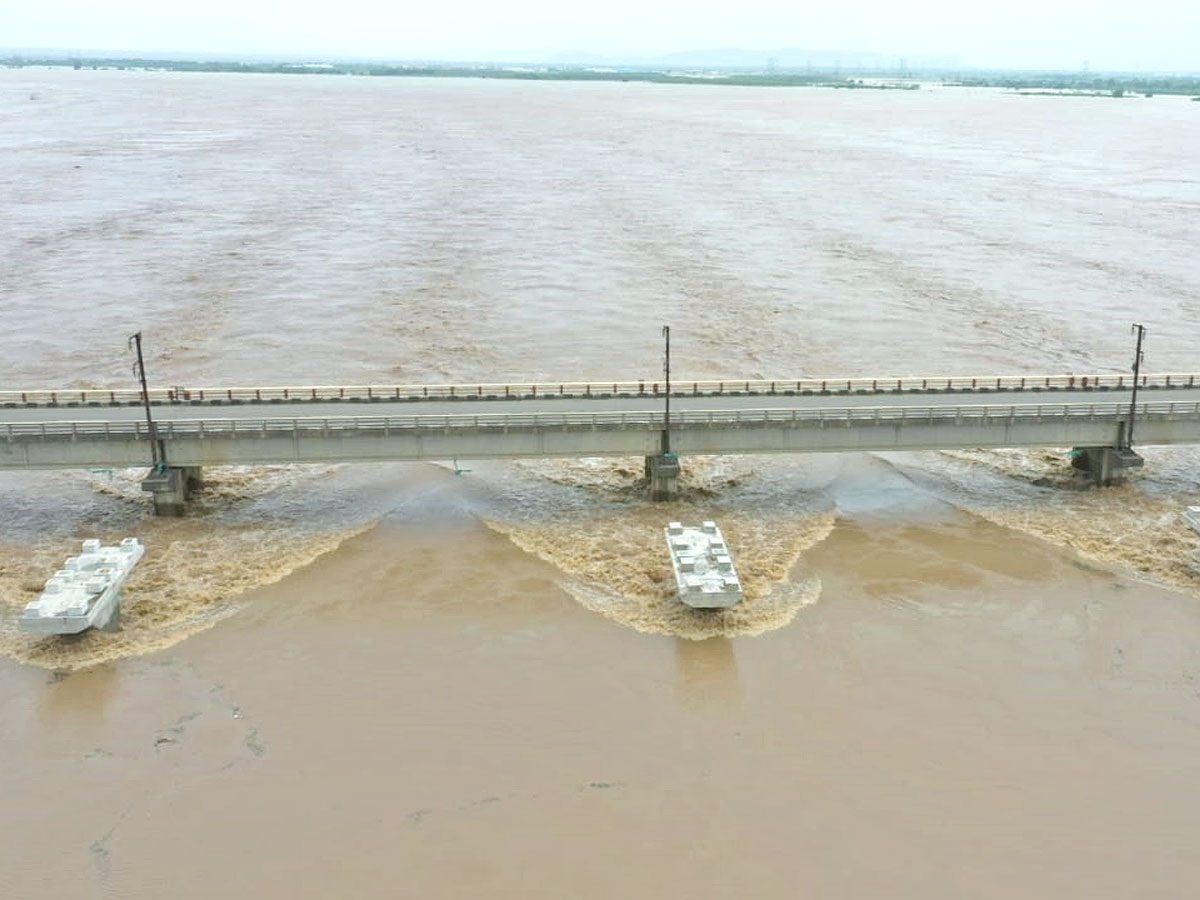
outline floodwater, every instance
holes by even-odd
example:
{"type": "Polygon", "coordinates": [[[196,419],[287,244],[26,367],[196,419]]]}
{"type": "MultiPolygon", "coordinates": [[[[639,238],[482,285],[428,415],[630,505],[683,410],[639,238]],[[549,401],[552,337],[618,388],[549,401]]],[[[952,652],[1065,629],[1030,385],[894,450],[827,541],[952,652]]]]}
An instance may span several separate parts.
{"type": "MultiPolygon", "coordinates": [[[[1081,490],[1058,451],[686,459],[680,500],[657,507],[642,499],[640,459],[213,469],[190,517],[152,520],[135,471],[0,473],[0,896],[7,898],[434,896],[1195,897],[1200,885],[1200,584],[1186,564],[1200,543],[1178,520],[1183,505],[1200,502],[1200,452],[1146,447],[1146,467],[1120,488],[1081,490]],[[149,551],[128,584],[121,633],[36,641],[17,632],[14,617],[80,539],[141,535],[149,551]],[[746,583],[747,603],[726,613],[694,613],[669,602],[663,521],[718,518],[746,583]]],[[[1200,301],[1200,107],[1182,98],[1057,98],[931,87],[911,92],[0,69],[0,389],[132,384],[126,335],[143,330],[151,383],[199,386],[638,378],[658,373],[661,324],[671,324],[673,368],[683,378],[1115,372],[1129,367],[1132,321],[1147,324],[1146,370],[1192,372],[1200,301]]]]}

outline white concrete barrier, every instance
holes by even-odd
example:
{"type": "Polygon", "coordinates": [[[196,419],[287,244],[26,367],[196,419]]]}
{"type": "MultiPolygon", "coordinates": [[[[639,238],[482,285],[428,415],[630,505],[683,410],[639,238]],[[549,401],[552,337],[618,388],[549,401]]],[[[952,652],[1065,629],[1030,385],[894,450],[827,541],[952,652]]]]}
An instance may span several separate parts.
{"type": "MultiPolygon", "coordinates": [[[[665,384],[655,380],[437,385],[280,386],[195,388],[178,386],[150,389],[149,400],[155,404],[178,404],[360,402],[434,399],[517,400],[530,398],[645,397],[664,396],[665,384]]],[[[1134,378],[1125,374],[1060,375],[928,376],[677,381],[672,384],[673,395],[710,396],[748,395],[1063,390],[1130,390],[1134,378]]],[[[143,402],[140,389],[92,388],[88,389],[50,389],[0,390],[0,406],[83,406],[134,405],[143,402]]],[[[1170,373],[1140,375],[1138,386],[1151,389],[1195,387],[1200,384],[1200,374],[1170,373]]]]}

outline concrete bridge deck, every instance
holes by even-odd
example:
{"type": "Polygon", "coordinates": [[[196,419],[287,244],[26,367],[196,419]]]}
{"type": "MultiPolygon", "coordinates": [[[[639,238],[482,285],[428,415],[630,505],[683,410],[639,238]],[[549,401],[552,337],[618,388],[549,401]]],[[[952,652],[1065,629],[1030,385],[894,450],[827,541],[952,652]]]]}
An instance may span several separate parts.
{"type": "MultiPolygon", "coordinates": [[[[666,385],[660,381],[643,379],[634,381],[511,383],[486,383],[437,385],[297,386],[192,388],[176,386],[148,390],[152,405],[195,406],[268,403],[502,400],[662,399],[666,385]]],[[[1122,374],[1061,375],[917,376],[864,378],[675,380],[672,385],[672,399],[763,396],[775,399],[792,395],[848,397],[854,395],[907,394],[937,395],[997,392],[1035,396],[1043,392],[1096,392],[1132,390],[1133,377],[1122,374]]],[[[44,389],[0,390],[0,407],[89,407],[139,405],[144,401],[140,390],[121,388],[44,389]]],[[[1200,373],[1142,374],[1137,381],[1140,390],[1200,388],[1200,373]]]]}
{"type": "MultiPolygon", "coordinates": [[[[359,395],[313,400],[296,396],[301,389],[278,389],[291,391],[291,399],[162,401],[152,404],[156,422],[196,421],[216,418],[254,420],[268,418],[393,416],[400,417],[474,414],[648,412],[663,411],[665,394],[644,393],[618,397],[611,394],[498,396],[468,394],[450,398],[443,391],[421,399],[400,399],[375,393],[370,401],[359,395]]],[[[887,408],[916,408],[990,404],[1007,406],[1115,404],[1129,401],[1129,388],[1068,388],[933,390],[926,392],[865,391],[817,393],[780,393],[734,392],[695,394],[672,391],[671,413],[705,410],[887,408]]],[[[144,421],[145,415],[139,392],[131,392],[138,399],[115,404],[41,403],[0,406],[0,423],[24,423],[40,421],[144,421]]],[[[1200,400],[1200,376],[1196,387],[1183,384],[1148,386],[1140,397],[1184,402],[1200,400]]],[[[207,391],[210,398],[218,391],[207,391]]]]}
{"type": "MultiPolygon", "coordinates": [[[[653,461],[663,462],[664,398],[658,385],[629,382],[642,388],[627,396],[586,386],[583,392],[553,394],[510,389],[463,395],[458,385],[407,397],[399,387],[389,395],[343,388],[322,398],[317,389],[218,389],[188,400],[176,393],[153,392],[156,436],[168,460],[173,487],[161,489],[186,496],[185,481],[206,465],[627,455],[644,455],[654,485],[653,461]]],[[[1056,446],[1090,448],[1102,482],[1123,462],[1112,455],[1123,443],[1130,402],[1129,381],[1122,376],[1019,376],[1008,379],[974,379],[936,388],[866,388],[867,381],[847,380],[835,391],[795,390],[806,382],[745,382],[695,383],[696,392],[671,390],[670,449],[678,455],[921,450],[964,448],[1056,446]]],[[[86,392],[71,400],[72,392],[20,392],[25,400],[0,409],[0,468],[148,466],[151,456],[150,433],[135,392],[86,392]]],[[[1194,375],[1141,378],[1136,434],[1139,444],[1200,444],[1200,388],[1194,375]]],[[[678,470],[668,459],[661,471],[666,485],[678,470]]],[[[15,392],[4,392],[0,402],[9,402],[15,392]]]]}
{"type": "MultiPolygon", "coordinates": [[[[189,466],[295,462],[501,458],[654,454],[659,452],[665,423],[662,411],[593,411],[429,414],[394,416],[215,417],[158,421],[157,437],[166,443],[171,465],[189,466]]],[[[1116,446],[1130,407],[1124,403],[1103,402],[1080,404],[931,405],[689,410],[672,413],[671,446],[677,454],[824,452],[1042,446],[1116,446]]],[[[0,468],[133,466],[149,462],[149,428],[142,418],[111,420],[68,420],[0,422],[0,468]]],[[[1200,444],[1200,400],[1139,402],[1137,432],[1140,444],[1200,444]]]]}

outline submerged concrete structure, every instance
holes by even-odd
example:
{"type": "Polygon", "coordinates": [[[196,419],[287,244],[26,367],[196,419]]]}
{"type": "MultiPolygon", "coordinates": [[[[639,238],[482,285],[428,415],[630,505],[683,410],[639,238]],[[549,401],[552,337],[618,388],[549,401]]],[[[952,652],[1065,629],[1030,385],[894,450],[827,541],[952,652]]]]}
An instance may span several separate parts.
{"type": "Polygon", "coordinates": [[[681,470],[680,464],[676,454],[668,452],[645,456],[645,473],[648,484],[649,494],[652,500],[660,501],[673,499],[678,491],[678,480],[681,470]]]}
{"type": "Polygon", "coordinates": [[[679,599],[687,605],[697,609],[721,609],[736,605],[742,598],[742,588],[722,533],[714,521],[705,520],[700,527],[686,526],[679,522],[670,522],[664,531],[678,590],[679,599]]]}
{"type": "Polygon", "coordinates": [[[156,515],[172,517],[185,515],[187,502],[191,495],[201,484],[202,467],[198,466],[162,466],[152,469],[141,483],[142,490],[151,493],[156,515]]]}
{"type": "Polygon", "coordinates": [[[117,546],[101,546],[100,541],[94,539],[83,541],[81,555],[68,558],[63,567],[46,582],[44,589],[37,599],[27,604],[19,621],[20,630],[31,634],[52,635],[76,634],[90,628],[115,630],[119,623],[120,607],[120,590],[131,570],[144,553],[144,547],[137,538],[126,538],[117,546]]]}
{"type": "Polygon", "coordinates": [[[1144,459],[1130,448],[1104,446],[1102,447],[1073,447],[1071,464],[1075,469],[1087,473],[1096,486],[1106,486],[1119,483],[1124,479],[1124,470],[1144,466],[1144,459]]]}

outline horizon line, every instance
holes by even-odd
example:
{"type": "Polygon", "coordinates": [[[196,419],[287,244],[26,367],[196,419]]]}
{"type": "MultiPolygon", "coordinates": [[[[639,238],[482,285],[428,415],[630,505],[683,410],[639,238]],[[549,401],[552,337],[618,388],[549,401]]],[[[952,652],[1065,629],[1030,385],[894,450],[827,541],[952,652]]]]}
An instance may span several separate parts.
{"type": "MultiPolygon", "coordinates": [[[[57,47],[0,47],[0,61],[23,60],[26,53],[39,56],[30,62],[123,61],[256,63],[261,62],[303,65],[346,63],[400,66],[418,65],[438,67],[465,66],[498,68],[527,65],[564,69],[604,66],[659,68],[681,66],[711,70],[745,70],[746,66],[734,64],[670,63],[664,56],[721,52],[758,53],[742,48],[713,48],[702,50],[671,51],[657,56],[614,56],[581,51],[580,55],[598,58],[571,61],[567,52],[557,52],[558,59],[532,57],[525,59],[452,58],[442,57],[359,55],[335,53],[239,52],[196,50],[146,50],[68,49],[57,47]]],[[[814,53],[885,57],[894,62],[865,63],[861,60],[780,65],[774,62],[775,71],[830,70],[847,72],[858,71],[954,72],[959,71],[1072,74],[1152,74],[1200,77],[1200,69],[1059,67],[1049,66],[983,65],[966,62],[951,65],[944,61],[923,63],[922,57],[952,56],[954,54],[909,54],[860,51],[813,50],[814,53]]],[[[765,72],[773,65],[770,51],[763,51],[765,72]]]]}

